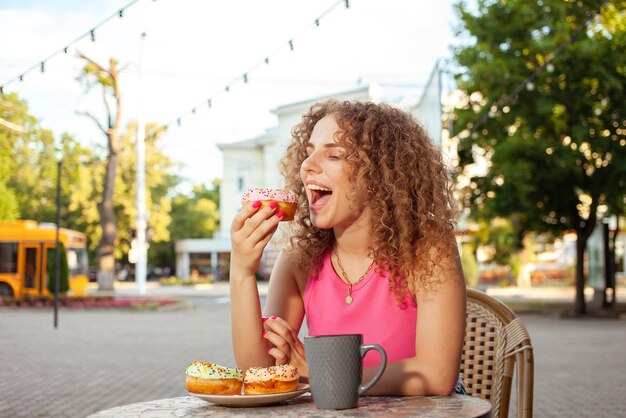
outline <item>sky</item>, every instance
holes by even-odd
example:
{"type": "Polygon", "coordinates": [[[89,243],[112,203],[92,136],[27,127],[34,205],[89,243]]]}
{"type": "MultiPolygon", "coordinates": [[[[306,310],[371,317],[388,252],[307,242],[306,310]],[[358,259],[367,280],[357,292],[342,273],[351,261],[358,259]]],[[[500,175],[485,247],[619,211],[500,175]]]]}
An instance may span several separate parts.
{"type": "Polygon", "coordinates": [[[451,0],[431,1],[401,0],[350,0],[348,9],[344,1],[330,0],[221,0],[0,0],[0,82],[6,92],[16,92],[28,102],[30,112],[59,138],[64,131],[91,146],[105,146],[105,139],[94,123],[78,112],[90,112],[104,121],[105,110],[98,90],[86,92],[76,79],[83,64],[76,56],[77,50],[104,65],[114,56],[123,68],[120,81],[123,96],[122,125],[141,117],[144,121],[168,124],[169,128],[162,141],[162,149],[179,167],[183,190],[200,183],[209,185],[222,174],[222,156],[216,144],[249,139],[276,125],[277,121],[271,110],[283,105],[348,90],[370,83],[417,88],[424,86],[437,60],[451,55],[450,46],[455,42],[453,29],[456,19],[451,0]],[[96,28],[103,21],[125,7],[122,19],[116,16],[96,28]],[[45,60],[45,73],[38,66],[45,60]],[[243,82],[243,73],[247,73],[248,83],[243,82]],[[22,74],[23,81],[11,81],[22,74]],[[95,41],[88,35],[93,28],[95,41]],[[68,45],[68,54],[61,52],[68,45]]]}

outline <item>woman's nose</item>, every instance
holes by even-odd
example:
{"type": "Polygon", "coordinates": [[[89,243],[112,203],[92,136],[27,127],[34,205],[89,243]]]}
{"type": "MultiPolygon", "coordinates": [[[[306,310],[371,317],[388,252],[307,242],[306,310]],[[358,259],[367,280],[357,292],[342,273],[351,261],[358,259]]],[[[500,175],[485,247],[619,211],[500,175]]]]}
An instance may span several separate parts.
{"type": "Polygon", "coordinates": [[[319,172],[319,165],[315,157],[315,154],[311,154],[302,162],[301,166],[301,170],[304,172],[319,172]]]}

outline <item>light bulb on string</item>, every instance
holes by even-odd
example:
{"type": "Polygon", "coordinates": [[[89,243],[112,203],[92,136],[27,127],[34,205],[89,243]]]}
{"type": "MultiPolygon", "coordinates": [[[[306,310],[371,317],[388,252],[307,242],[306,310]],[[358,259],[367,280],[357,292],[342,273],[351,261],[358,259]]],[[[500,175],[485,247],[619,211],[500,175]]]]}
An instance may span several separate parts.
{"type": "Polygon", "coordinates": [[[40,70],[42,73],[45,72],[45,62],[42,61],[40,64],[40,70]]]}
{"type": "MultiPolygon", "coordinates": [[[[189,113],[196,114],[197,107],[194,107],[186,114],[175,119],[178,127],[182,127],[182,117],[186,116],[189,113]]],[[[95,42],[95,32],[106,20],[92,29],[88,32],[92,42],[95,42]]],[[[119,11],[106,19],[108,20],[118,15],[120,19],[124,17],[125,8],[117,10],[119,11]]],[[[246,85],[249,81],[249,73],[246,72],[242,74],[241,78],[246,85]]],[[[294,43],[294,39],[289,39],[288,44],[290,51],[295,51],[294,43]]],[[[319,27],[321,22],[321,18],[327,13],[325,13],[314,20],[315,25],[319,27]]],[[[224,87],[224,91],[228,93],[232,84],[237,82],[239,79],[235,79],[231,84],[224,87]]],[[[264,63],[269,66],[270,60],[271,55],[264,57],[264,63]]],[[[212,108],[212,100],[210,97],[207,101],[208,108],[212,108]]],[[[345,7],[349,9],[350,5],[349,0],[344,0],[345,7]]],[[[70,44],[63,49],[64,53],[67,55],[70,44]]],[[[169,125],[164,125],[162,129],[167,130],[169,125]]],[[[44,72],[44,62],[41,62],[42,70],[44,72]]],[[[23,81],[24,74],[21,74],[19,78],[23,81]]],[[[138,0],[134,0],[131,4],[134,4],[138,0]]],[[[333,8],[341,3],[337,2],[333,8]]],[[[81,38],[85,36],[84,34],[81,38]]]]}
{"type": "Polygon", "coordinates": [[[550,73],[554,72],[555,67],[554,66],[550,61],[546,66],[546,71],[548,71],[550,73]]]}
{"type": "Polygon", "coordinates": [[[529,81],[526,85],[527,90],[529,91],[533,91],[535,87],[534,83],[530,82],[529,81]]]}
{"type": "MultiPolygon", "coordinates": [[[[68,54],[70,46],[75,42],[89,36],[92,42],[96,42],[95,35],[95,31],[101,26],[117,15],[120,18],[122,18],[126,9],[132,5],[138,2],[138,0],[132,0],[128,5],[123,8],[118,10],[113,14],[108,17],[95,26],[90,30],[86,33],[83,33],[79,38],[62,48],[63,54],[68,54]]],[[[24,75],[31,71],[35,69],[36,66],[30,68],[20,75],[11,79],[8,83],[18,80],[20,81],[24,81],[24,75]]],[[[45,61],[39,64],[41,71],[44,72],[45,70],[45,61]]],[[[58,54],[60,50],[56,52],[49,57],[50,58],[58,54]]]]}

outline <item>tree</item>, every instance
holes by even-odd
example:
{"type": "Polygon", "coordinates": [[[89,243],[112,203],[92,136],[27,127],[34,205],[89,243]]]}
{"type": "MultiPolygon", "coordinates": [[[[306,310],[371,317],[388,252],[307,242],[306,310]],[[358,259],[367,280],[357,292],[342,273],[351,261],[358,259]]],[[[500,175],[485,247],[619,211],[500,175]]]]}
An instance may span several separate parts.
{"type": "Polygon", "coordinates": [[[584,257],[587,241],[596,224],[598,207],[622,199],[626,191],[626,65],[626,17],[622,12],[626,6],[625,0],[605,1],[542,0],[534,3],[522,0],[496,1],[479,0],[474,13],[462,2],[457,5],[462,23],[458,35],[467,35],[465,44],[455,49],[455,58],[461,69],[456,78],[460,90],[466,94],[466,99],[455,112],[455,131],[459,133],[459,174],[471,177],[465,189],[464,203],[483,218],[506,217],[510,219],[519,243],[527,232],[559,234],[567,230],[574,230],[577,236],[576,286],[575,313],[585,314],[584,288],[585,284],[584,257]],[[469,174],[473,163],[486,160],[486,171],[469,174]]]}
{"type": "Polygon", "coordinates": [[[94,186],[94,172],[97,160],[92,149],[84,147],[70,135],[63,134],[57,142],[51,132],[42,128],[36,118],[29,114],[27,103],[14,94],[7,94],[0,99],[0,118],[5,122],[0,124],[0,217],[4,219],[30,219],[42,222],[55,222],[55,202],[57,169],[55,152],[57,147],[61,148],[63,157],[62,184],[62,199],[64,203],[61,221],[62,226],[85,232],[91,241],[94,237],[94,223],[98,223],[98,215],[95,203],[94,186]]]}
{"type": "Polygon", "coordinates": [[[0,192],[7,200],[5,204],[7,217],[15,218],[35,214],[42,216],[53,215],[47,220],[54,220],[54,207],[50,208],[49,199],[55,195],[47,196],[42,192],[56,180],[56,166],[54,162],[54,139],[51,132],[41,128],[36,118],[29,114],[26,102],[19,99],[15,93],[3,96],[0,100],[0,168],[0,192]],[[52,156],[52,160],[42,156],[42,152],[49,152],[52,156]]]}
{"type": "MultiPolygon", "coordinates": [[[[101,237],[100,216],[97,203],[103,191],[102,179],[107,169],[106,149],[102,146],[93,148],[85,146],[66,133],[62,134],[60,140],[55,140],[51,132],[42,128],[36,118],[28,113],[28,105],[14,94],[7,94],[0,99],[0,219],[30,219],[42,222],[54,222],[57,167],[55,152],[57,147],[61,149],[63,158],[61,187],[63,205],[61,225],[87,234],[90,263],[94,260],[101,237]]],[[[155,124],[146,124],[146,136],[147,206],[150,213],[149,226],[153,243],[168,241],[172,191],[181,180],[173,173],[175,167],[171,160],[159,149],[163,129],[155,124]]],[[[135,220],[135,180],[136,158],[134,139],[136,134],[136,124],[132,121],[119,136],[119,146],[114,205],[117,233],[116,260],[123,260],[128,251],[135,220]]]]}
{"type": "MultiPolygon", "coordinates": [[[[162,127],[156,124],[147,124],[145,137],[146,155],[146,206],[148,214],[148,229],[151,242],[164,242],[170,239],[169,227],[171,222],[171,193],[173,189],[180,181],[179,177],[173,174],[174,164],[169,157],[165,156],[159,148],[159,142],[164,131],[162,127]]],[[[116,179],[116,186],[114,199],[118,233],[118,246],[116,250],[116,259],[122,259],[128,253],[133,236],[137,214],[136,201],[136,150],[135,145],[137,126],[136,122],[130,122],[120,137],[120,151],[118,158],[119,169],[116,179]]]]}
{"type": "Polygon", "coordinates": [[[151,246],[149,256],[151,263],[158,266],[173,268],[175,263],[174,254],[174,242],[181,239],[196,238],[211,238],[214,232],[219,229],[219,191],[220,183],[216,180],[213,185],[213,189],[209,189],[202,185],[195,186],[190,196],[182,194],[176,196],[172,199],[171,210],[171,222],[168,229],[169,235],[169,241],[156,244],[151,246]]]}
{"type": "Polygon", "coordinates": [[[115,254],[117,231],[114,204],[115,185],[118,154],[120,150],[119,133],[122,111],[121,93],[119,83],[119,75],[118,62],[114,58],[110,59],[108,68],[104,67],[82,54],[78,57],[86,61],[79,78],[85,87],[87,91],[93,87],[100,86],[102,90],[102,97],[106,112],[106,123],[102,124],[95,116],[88,112],[82,113],[91,119],[105,136],[107,140],[107,149],[106,166],[103,178],[102,195],[97,207],[100,218],[101,236],[97,251],[98,263],[98,284],[100,289],[107,290],[112,290],[115,277],[115,254]],[[108,101],[113,98],[114,106],[108,101]]]}
{"type": "Polygon", "coordinates": [[[88,252],[90,265],[95,264],[97,246],[100,240],[99,214],[97,204],[100,195],[102,174],[104,170],[104,166],[97,152],[93,148],[84,146],[67,134],[62,134],[61,139],[63,160],[62,171],[62,193],[63,209],[61,213],[62,226],[77,230],[86,234],[88,243],[88,252]]]}
{"type": "MultiPolygon", "coordinates": [[[[67,258],[67,253],[63,243],[59,242],[60,261],[59,278],[59,284],[58,293],[67,293],[69,289],[69,268],[67,258]]],[[[54,290],[56,273],[56,248],[49,248],[47,254],[47,288],[51,294],[54,294],[54,290]]]]}
{"type": "Polygon", "coordinates": [[[16,95],[13,93],[0,97],[0,220],[13,220],[19,218],[19,209],[17,197],[14,189],[7,184],[14,166],[13,155],[13,149],[15,145],[20,139],[24,132],[24,119],[27,115],[24,110],[26,106],[24,102],[19,101],[16,95]]]}

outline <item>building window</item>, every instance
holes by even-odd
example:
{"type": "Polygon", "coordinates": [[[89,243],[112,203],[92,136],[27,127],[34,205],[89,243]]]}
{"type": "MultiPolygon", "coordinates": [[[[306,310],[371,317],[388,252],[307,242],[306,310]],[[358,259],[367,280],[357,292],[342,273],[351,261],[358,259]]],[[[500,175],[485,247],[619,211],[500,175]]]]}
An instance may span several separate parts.
{"type": "Polygon", "coordinates": [[[196,276],[205,277],[215,273],[214,269],[211,262],[211,253],[190,253],[190,270],[191,276],[198,277],[196,276]]]}

